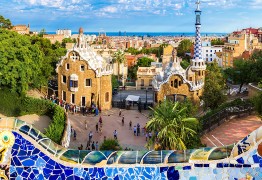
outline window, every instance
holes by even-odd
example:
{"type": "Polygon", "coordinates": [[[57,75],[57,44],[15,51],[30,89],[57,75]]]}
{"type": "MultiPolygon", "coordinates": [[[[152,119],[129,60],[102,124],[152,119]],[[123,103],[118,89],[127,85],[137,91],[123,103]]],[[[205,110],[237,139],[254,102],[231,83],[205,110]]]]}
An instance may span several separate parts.
{"type": "Polygon", "coordinates": [[[209,51],[212,52],[212,50],[209,51]]]}
{"type": "Polygon", "coordinates": [[[176,78],[174,82],[174,87],[177,88],[178,88],[178,80],[176,78]]]}
{"type": "Polygon", "coordinates": [[[81,102],[81,105],[84,106],[86,106],[86,99],[83,95],[81,102]]]}
{"type": "Polygon", "coordinates": [[[70,87],[77,88],[78,86],[78,81],[72,80],[70,80],[70,87]]]}
{"type": "Polygon", "coordinates": [[[208,52],[208,50],[205,51],[208,52]]]}
{"type": "Polygon", "coordinates": [[[206,58],[206,61],[208,61],[208,58],[206,58]]]}
{"type": "Polygon", "coordinates": [[[144,86],[144,79],[141,79],[141,86],[144,86]]]}
{"type": "Polygon", "coordinates": [[[66,92],[64,91],[62,91],[62,100],[66,101],[66,92]]]}
{"type": "Polygon", "coordinates": [[[210,57],[212,57],[212,54],[210,54],[210,57]]]}
{"type": "Polygon", "coordinates": [[[189,80],[192,81],[192,77],[190,77],[189,80]]]}
{"type": "Polygon", "coordinates": [[[66,70],[69,70],[70,66],[68,62],[66,65],[66,70]]]}
{"type": "Polygon", "coordinates": [[[208,56],[208,54],[205,55],[208,56]]]}
{"type": "Polygon", "coordinates": [[[65,83],[66,83],[66,76],[62,75],[62,82],[65,83]]]}
{"type": "Polygon", "coordinates": [[[211,61],[214,59],[210,58],[210,62],[211,61]]]}
{"type": "Polygon", "coordinates": [[[74,104],[75,102],[75,94],[71,94],[71,103],[74,104]]]}
{"type": "Polygon", "coordinates": [[[105,102],[109,102],[109,92],[106,92],[105,95],[105,102]]]}
{"type": "Polygon", "coordinates": [[[173,85],[173,81],[171,81],[171,87],[173,87],[174,83],[173,85]]]}
{"type": "Polygon", "coordinates": [[[152,80],[149,80],[149,86],[152,86],[152,80]]]}
{"type": "Polygon", "coordinates": [[[182,82],[180,80],[179,82],[179,86],[181,86],[182,82]]]}
{"type": "Polygon", "coordinates": [[[84,71],[85,70],[85,66],[83,65],[80,66],[80,71],[84,71]]]}
{"type": "Polygon", "coordinates": [[[198,75],[201,76],[201,72],[199,71],[198,75]]]}
{"type": "Polygon", "coordinates": [[[90,79],[86,79],[85,82],[85,86],[87,87],[91,87],[92,85],[92,80],[90,79]]]}

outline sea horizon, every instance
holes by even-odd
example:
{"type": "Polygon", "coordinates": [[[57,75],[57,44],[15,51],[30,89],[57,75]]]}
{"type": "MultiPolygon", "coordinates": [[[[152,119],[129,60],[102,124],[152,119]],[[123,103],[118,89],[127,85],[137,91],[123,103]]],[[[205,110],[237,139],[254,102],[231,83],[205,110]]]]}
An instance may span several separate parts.
{"type": "MultiPolygon", "coordinates": [[[[173,37],[171,36],[178,37],[191,37],[195,36],[195,32],[124,32],[120,31],[122,32],[86,32],[83,34],[90,35],[94,35],[105,34],[108,36],[129,36],[127,37],[138,36],[157,37],[169,37],[167,36],[173,37]]],[[[214,36],[221,37],[226,35],[229,33],[220,33],[208,32],[204,32],[200,35],[205,37],[205,36],[209,37],[210,36],[214,36]]],[[[56,32],[45,32],[48,34],[56,34],[56,32]]],[[[78,32],[72,32],[72,36],[74,34],[78,34],[78,32]]]]}

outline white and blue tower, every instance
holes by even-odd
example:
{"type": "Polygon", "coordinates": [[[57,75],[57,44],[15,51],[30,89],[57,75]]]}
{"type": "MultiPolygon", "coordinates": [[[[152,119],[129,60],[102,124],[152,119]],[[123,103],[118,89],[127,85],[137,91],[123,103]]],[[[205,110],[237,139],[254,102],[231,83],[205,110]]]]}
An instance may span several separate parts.
{"type": "Polygon", "coordinates": [[[200,30],[201,28],[201,15],[200,4],[200,0],[197,0],[196,3],[197,7],[195,11],[196,19],[195,27],[196,29],[195,37],[194,52],[194,56],[192,60],[191,61],[191,69],[194,71],[205,70],[206,68],[205,61],[203,60],[202,53],[202,46],[200,30]]]}

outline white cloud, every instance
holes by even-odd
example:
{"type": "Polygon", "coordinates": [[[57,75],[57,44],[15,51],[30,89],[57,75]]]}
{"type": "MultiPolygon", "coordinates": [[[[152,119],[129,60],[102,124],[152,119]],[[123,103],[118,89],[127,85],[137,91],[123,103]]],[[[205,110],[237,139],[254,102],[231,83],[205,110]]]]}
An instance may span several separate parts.
{"type": "Polygon", "coordinates": [[[102,12],[115,13],[118,11],[116,7],[112,6],[108,6],[101,9],[102,12]]]}

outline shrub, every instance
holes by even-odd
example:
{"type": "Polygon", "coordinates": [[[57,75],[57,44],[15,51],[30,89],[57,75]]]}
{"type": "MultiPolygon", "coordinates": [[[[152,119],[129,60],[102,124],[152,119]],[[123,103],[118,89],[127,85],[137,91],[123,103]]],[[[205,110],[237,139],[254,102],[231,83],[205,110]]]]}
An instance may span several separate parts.
{"type": "Polygon", "coordinates": [[[59,144],[61,141],[63,134],[65,126],[66,117],[65,114],[64,109],[57,105],[53,104],[51,115],[52,115],[52,121],[48,128],[45,129],[46,131],[45,135],[51,139],[55,142],[59,144]]]}
{"type": "Polygon", "coordinates": [[[261,117],[262,115],[262,93],[260,93],[252,99],[252,101],[254,104],[255,109],[261,117]]]}
{"type": "Polygon", "coordinates": [[[101,150],[122,150],[121,146],[120,146],[118,141],[114,139],[107,139],[101,144],[100,149],[101,150]]]}
{"type": "Polygon", "coordinates": [[[45,115],[49,116],[52,120],[52,121],[48,128],[44,129],[46,130],[45,135],[55,142],[59,144],[62,138],[65,125],[66,118],[65,113],[63,108],[47,100],[37,99],[31,97],[19,96],[17,93],[11,92],[7,89],[0,89],[0,98],[1,96],[0,105],[0,113],[7,116],[13,116],[15,117],[30,114],[45,115]]]}

